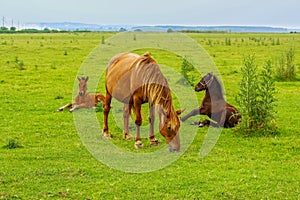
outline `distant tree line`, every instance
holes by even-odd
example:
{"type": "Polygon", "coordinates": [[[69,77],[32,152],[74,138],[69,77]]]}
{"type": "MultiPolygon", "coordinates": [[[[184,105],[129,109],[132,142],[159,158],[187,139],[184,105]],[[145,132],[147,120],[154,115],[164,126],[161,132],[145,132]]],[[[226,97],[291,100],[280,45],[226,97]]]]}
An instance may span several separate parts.
{"type": "Polygon", "coordinates": [[[231,31],[223,30],[182,30],[178,32],[187,33],[228,33],[231,31]]]}
{"type": "Polygon", "coordinates": [[[0,34],[3,33],[58,33],[75,32],[92,32],[88,30],[73,30],[75,31],[60,30],[50,29],[46,28],[42,30],[36,29],[27,29],[17,30],[16,27],[9,27],[11,28],[3,27],[4,26],[0,27],[0,34]]]}

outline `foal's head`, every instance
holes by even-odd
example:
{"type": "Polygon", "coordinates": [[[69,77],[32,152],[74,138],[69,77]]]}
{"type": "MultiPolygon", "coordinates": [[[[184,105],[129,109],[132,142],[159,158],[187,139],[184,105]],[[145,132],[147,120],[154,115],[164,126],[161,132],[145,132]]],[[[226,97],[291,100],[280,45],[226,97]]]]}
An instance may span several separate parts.
{"type": "Polygon", "coordinates": [[[207,74],[206,74],[195,87],[195,91],[198,92],[204,90],[206,90],[208,87],[212,82],[214,78],[214,76],[212,72],[211,72],[207,74]]]}
{"type": "Polygon", "coordinates": [[[79,82],[79,96],[84,96],[86,94],[87,88],[87,82],[89,78],[87,76],[86,78],[84,77],[81,78],[77,77],[77,78],[79,82]]]}

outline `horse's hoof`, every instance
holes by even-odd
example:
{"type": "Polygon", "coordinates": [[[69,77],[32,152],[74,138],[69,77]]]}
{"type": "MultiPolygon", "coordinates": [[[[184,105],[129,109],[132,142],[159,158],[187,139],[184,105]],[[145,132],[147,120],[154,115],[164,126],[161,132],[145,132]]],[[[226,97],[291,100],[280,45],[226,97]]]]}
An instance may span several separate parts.
{"type": "Polygon", "coordinates": [[[203,127],[206,126],[202,123],[199,123],[198,126],[199,127],[203,127]]]}
{"type": "Polygon", "coordinates": [[[198,127],[200,123],[198,122],[193,122],[189,125],[198,125],[198,127]]]}
{"type": "Polygon", "coordinates": [[[103,138],[106,139],[111,139],[111,135],[107,132],[103,132],[103,138]]]}
{"type": "Polygon", "coordinates": [[[153,139],[150,139],[150,146],[158,146],[161,141],[155,138],[151,138],[153,139]]]}
{"type": "Polygon", "coordinates": [[[130,134],[126,133],[125,133],[123,137],[125,140],[133,140],[134,138],[135,137],[130,134]]]}
{"type": "Polygon", "coordinates": [[[140,149],[143,148],[143,145],[141,141],[139,140],[140,141],[136,141],[134,146],[135,146],[136,149],[140,149]]]}

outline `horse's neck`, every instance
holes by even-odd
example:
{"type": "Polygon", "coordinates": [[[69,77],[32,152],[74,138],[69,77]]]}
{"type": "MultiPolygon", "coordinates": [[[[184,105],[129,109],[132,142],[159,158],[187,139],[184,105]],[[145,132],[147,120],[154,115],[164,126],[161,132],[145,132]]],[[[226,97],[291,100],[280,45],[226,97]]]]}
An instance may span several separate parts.
{"type": "Polygon", "coordinates": [[[206,90],[206,93],[205,98],[210,99],[213,101],[220,100],[225,100],[223,95],[223,91],[222,93],[221,88],[212,87],[208,87],[206,90]]]}

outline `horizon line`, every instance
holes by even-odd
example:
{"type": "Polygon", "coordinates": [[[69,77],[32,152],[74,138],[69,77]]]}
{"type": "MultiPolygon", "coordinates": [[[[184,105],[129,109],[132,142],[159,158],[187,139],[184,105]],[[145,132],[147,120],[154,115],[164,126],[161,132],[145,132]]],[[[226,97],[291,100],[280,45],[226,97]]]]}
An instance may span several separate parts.
{"type": "Polygon", "coordinates": [[[300,26],[293,26],[273,25],[265,25],[245,24],[175,24],[177,23],[171,24],[173,23],[167,24],[161,23],[153,24],[147,23],[143,24],[135,23],[119,23],[121,24],[115,23],[105,23],[101,24],[93,23],[80,22],[66,21],[58,21],[56,22],[26,22],[23,24],[37,24],[46,23],[50,24],[59,23],[63,24],[64,23],[69,23],[84,24],[89,25],[108,26],[175,26],[194,27],[216,27],[221,26],[240,27],[262,27],[275,28],[294,29],[300,29],[300,26]]]}

